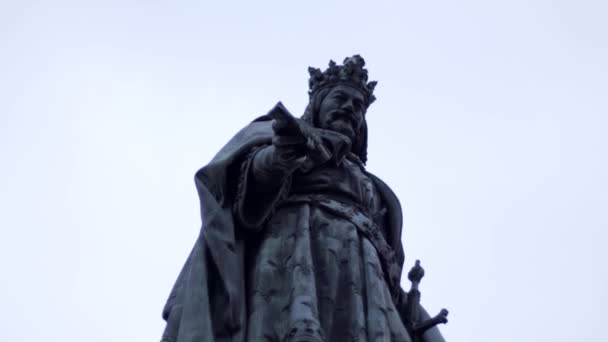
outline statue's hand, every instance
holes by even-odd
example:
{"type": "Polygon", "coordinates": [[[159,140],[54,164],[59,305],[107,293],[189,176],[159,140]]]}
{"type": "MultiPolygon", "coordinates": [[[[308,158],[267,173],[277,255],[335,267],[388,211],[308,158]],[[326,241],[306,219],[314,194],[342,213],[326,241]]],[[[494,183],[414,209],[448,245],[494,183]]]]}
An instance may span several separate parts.
{"type": "Polygon", "coordinates": [[[307,153],[307,143],[308,141],[296,119],[287,111],[281,103],[278,103],[270,113],[273,118],[272,127],[274,134],[272,141],[273,147],[272,159],[274,168],[290,173],[297,169],[305,162],[307,153]]]}
{"type": "Polygon", "coordinates": [[[308,150],[306,144],[306,140],[297,138],[297,137],[275,135],[272,140],[273,144],[272,161],[273,167],[286,173],[290,173],[301,167],[306,162],[308,150]]]}
{"type": "Polygon", "coordinates": [[[306,122],[291,115],[280,101],[269,113],[272,118],[272,127],[275,139],[281,139],[282,144],[306,144],[309,150],[320,148],[323,144],[321,137],[315,128],[314,128],[306,122]]]}
{"type": "Polygon", "coordinates": [[[280,102],[268,113],[273,117],[272,127],[274,134],[273,138],[274,154],[274,163],[277,167],[290,172],[300,168],[306,171],[318,163],[323,162],[331,158],[331,156],[323,144],[322,138],[315,129],[305,122],[292,116],[280,102]]]}
{"type": "Polygon", "coordinates": [[[276,159],[288,164],[291,171],[299,169],[303,172],[307,172],[316,166],[324,163],[331,159],[332,155],[325,144],[322,135],[319,134],[320,130],[316,129],[299,119],[295,119],[295,122],[290,123],[289,126],[285,126],[281,123],[273,122],[273,128],[276,126],[275,134],[273,138],[273,143],[278,159],[276,159]]]}
{"type": "Polygon", "coordinates": [[[291,136],[296,137],[298,136],[303,137],[300,126],[297,121],[297,119],[291,116],[280,102],[272,109],[271,114],[273,118],[272,123],[272,127],[275,135],[280,136],[291,136]]]}

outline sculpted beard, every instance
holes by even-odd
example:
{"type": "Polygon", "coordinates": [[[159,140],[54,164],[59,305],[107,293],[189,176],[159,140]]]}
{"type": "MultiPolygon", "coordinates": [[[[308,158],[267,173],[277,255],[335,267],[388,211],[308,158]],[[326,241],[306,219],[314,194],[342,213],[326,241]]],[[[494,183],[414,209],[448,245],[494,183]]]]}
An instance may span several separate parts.
{"type": "Polygon", "coordinates": [[[329,126],[334,129],[338,132],[346,135],[353,140],[355,139],[360,127],[360,122],[353,117],[352,114],[347,111],[339,110],[335,110],[329,114],[330,116],[329,126]],[[343,125],[347,124],[348,126],[343,125]]]}

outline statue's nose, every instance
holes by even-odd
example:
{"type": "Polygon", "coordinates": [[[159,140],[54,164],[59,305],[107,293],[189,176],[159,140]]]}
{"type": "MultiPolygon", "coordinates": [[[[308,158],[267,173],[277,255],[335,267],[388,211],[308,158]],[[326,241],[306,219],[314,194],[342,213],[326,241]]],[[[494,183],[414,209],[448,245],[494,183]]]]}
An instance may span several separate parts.
{"type": "Polygon", "coordinates": [[[342,108],[344,110],[348,110],[351,114],[354,110],[354,105],[352,99],[348,99],[343,103],[342,108]]]}

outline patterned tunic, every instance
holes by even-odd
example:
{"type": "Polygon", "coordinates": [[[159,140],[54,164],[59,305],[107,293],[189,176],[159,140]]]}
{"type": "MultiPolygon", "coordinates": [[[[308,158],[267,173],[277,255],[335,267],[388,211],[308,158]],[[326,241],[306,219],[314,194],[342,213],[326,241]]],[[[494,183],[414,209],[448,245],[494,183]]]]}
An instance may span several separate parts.
{"type": "Polygon", "coordinates": [[[387,274],[377,250],[378,246],[361,232],[350,216],[362,214],[381,228],[384,224],[384,210],[378,193],[358,162],[354,158],[344,160],[339,166],[324,165],[305,174],[295,172],[287,196],[277,207],[250,244],[247,251],[248,341],[411,341],[393,302],[387,281],[387,274]]]}

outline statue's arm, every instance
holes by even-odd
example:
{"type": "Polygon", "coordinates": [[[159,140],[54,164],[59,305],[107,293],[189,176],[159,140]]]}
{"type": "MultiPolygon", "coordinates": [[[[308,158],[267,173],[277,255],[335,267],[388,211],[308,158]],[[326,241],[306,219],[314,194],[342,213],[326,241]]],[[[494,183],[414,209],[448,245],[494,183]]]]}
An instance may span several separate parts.
{"type": "Polygon", "coordinates": [[[241,165],[238,188],[235,203],[235,213],[241,225],[249,229],[258,230],[281,202],[288,196],[293,172],[300,167],[306,158],[306,151],[305,140],[289,137],[275,135],[272,144],[255,147],[247,156],[241,165]]]}
{"type": "Polygon", "coordinates": [[[288,194],[291,182],[291,176],[296,169],[308,170],[318,163],[326,162],[331,156],[324,145],[320,136],[314,132],[313,128],[299,119],[294,118],[280,103],[271,110],[273,135],[272,144],[256,147],[246,158],[241,167],[235,207],[236,215],[243,227],[255,230],[260,229],[263,223],[271,214],[288,194]]]}
{"type": "Polygon", "coordinates": [[[252,164],[250,170],[251,178],[257,190],[263,192],[273,191],[281,185],[302,163],[306,156],[306,151],[299,147],[299,143],[285,146],[277,146],[276,137],[271,145],[267,145],[257,149],[252,157],[252,164]]]}

